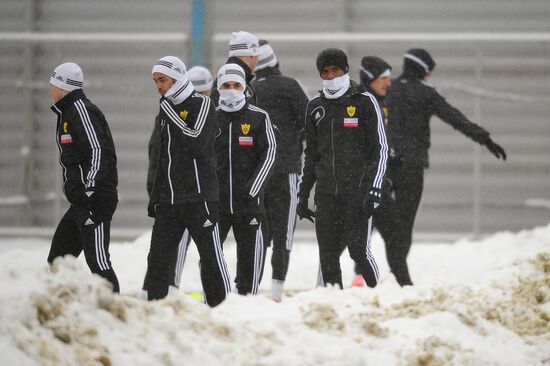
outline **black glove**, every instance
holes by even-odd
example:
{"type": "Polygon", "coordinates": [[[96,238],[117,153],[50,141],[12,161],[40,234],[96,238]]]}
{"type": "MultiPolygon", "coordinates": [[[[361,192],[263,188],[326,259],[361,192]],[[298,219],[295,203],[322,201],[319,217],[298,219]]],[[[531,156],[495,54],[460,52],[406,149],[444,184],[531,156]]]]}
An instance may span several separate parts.
{"type": "Polygon", "coordinates": [[[388,155],[387,165],[389,166],[396,167],[401,167],[403,164],[403,159],[402,155],[398,154],[393,148],[390,148],[388,155]]]}
{"type": "Polygon", "coordinates": [[[370,192],[364,197],[363,202],[363,206],[364,212],[366,217],[369,218],[373,215],[375,209],[379,206],[381,199],[381,191],[377,189],[373,188],[372,188],[370,192]]]}
{"type": "Polygon", "coordinates": [[[301,220],[306,219],[314,223],[315,212],[308,208],[308,199],[304,198],[300,198],[297,207],[297,214],[301,220]]]}
{"type": "Polygon", "coordinates": [[[497,144],[490,138],[488,138],[484,145],[486,146],[488,150],[492,153],[499,159],[506,160],[506,154],[504,150],[501,146],[497,144]]]}
{"type": "Polygon", "coordinates": [[[115,212],[118,201],[116,194],[97,192],[91,191],[87,191],[86,194],[85,206],[89,214],[90,219],[96,224],[101,223],[105,221],[110,221],[114,212],[115,212]]]}

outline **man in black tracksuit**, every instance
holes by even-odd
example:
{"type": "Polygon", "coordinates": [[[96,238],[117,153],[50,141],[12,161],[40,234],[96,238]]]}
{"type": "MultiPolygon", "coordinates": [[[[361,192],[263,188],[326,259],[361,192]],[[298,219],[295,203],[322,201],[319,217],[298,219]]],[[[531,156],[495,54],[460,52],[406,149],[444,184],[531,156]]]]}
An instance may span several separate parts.
{"type": "Polygon", "coordinates": [[[323,91],[308,103],[306,115],[306,143],[304,172],[299,192],[298,216],[312,220],[315,215],[323,284],[337,284],[342,288],[341,270],[339,260],[342,249],[347,246],[351,257],[357,265],[368,286],[375,287],[378,280],[378,268],[370,250],[370,242],[371,216],[381,200],[381,190],[386,166],[387,150],[383,118],[376,98],[349,79],[347,57],[343,51],[329,48],[322,51],[317,58],[317,68],[323,81],[323,91]],[[308,200],[311,189],[316,182],[315,213],[308,208],[308,200]]]}
{"type": "MultiPolygon", "coordinates": [[[[409,274],[406,259],[403,255],[405,251],[402,247],[399,234],[400,226],[396,202],[393,193],[392,181],[393,171],[400,168],[401,158],[396,154],[391,137],[387,136],[388,148],[389,146],[387,168],[382,190],[382,204],[375,212],[373,218],[374,227],[378,230],[385,243],[386,255],[390,269],[399,284],[403,286],[412,284],[409,274]]],[[[368,92],[375,96],[380,106],[384,119],[384,125],[387,132],[388,126],[389,111],[386,101],[386,95],[391,85],[391,66],[385,61],[380,58],[372,56],[368,56],[361,59],[360,74],[361,86],[368,92]]],[[[362,286],[365,282],[359,274],[352,282],[352,286],[362,286]]],[[[357,267],[355,273],[359,273],[357,267]]]]}
{"type": "Polygon", "coordinates": [[[220,100],[216,113],[219,129],[216,139],[216,149],[220,187],[220,238],[223,243],[232,226],[237,246],[237,272],[235,280],[239,294],[257,294],[262,275],[265,258],[264,220],[263,194],[276,158],[277,146],[273,129],[268,114],[261,109],[249,104],[244,94],[245,82],[244,70],[236,64],[229,63],[221,67],[217,78],[220,100]]]}
{"type": "Polygon", "coordinates": [[[265,202],[269,237],[273,239],[271,298],[276,301],[281,301],[284,283],[288,269],[290,253],[292,247],[296,218],[296,210],[299,181],[302,169],[301,156],[303,148],[302,143],[305,137],[304,124],[304,116],[308,101],[308,96],[296,80],[281,74],[278,61],[271,47],[266,41],[260,40],[260,54],[258,64],[255,71],[256,77],[252,84],[253,88],[256,92],[257,105],[267,111],[274,126],[278,132],[277,137],[278,150],[276,163],[273,169],[273,174],[266,189],[265,202]]]}
{"type": "MultiPolygon", "coordinates": [[[[244,31],[239,31],[237,32],[233,32],[229,44],[229,57],[226,62],[226,64],[233,63],[238,65],[245,71],[245,80],[247,84],[245,88],[245,95],[249,102],[256,106],[256,92],[250,84],[254,77],[254,71],[258,62],[259,48],[259,41],[256,36],[244,31]]],[[[210,95],[211,98],[216,106],[218,105],[220,95],[217,86],[217,80],[214,80],[210,95]]]]}
{"type": "Polygon", "coordinates": [[[188,79],[184,63],[178,57],[168,56],[157,60],[152,71],[154,80],[161,95],[159,116],[160,126],[159,141],[152,143],[160,146],[157,158],[155,179],[153,183],[148,211],[150,216],[155,217],[148,260],[148,266],[143,288],[147,290],[148,300],[161,299],[167,295],[169,286],[173,280],[175,259],[184,230],[188,229],[197,246],[200,257],[201,276],[206,302],[211,306],[215,306],[223,301],[230,290],[230,280],[219,239],[218,218],[218,184],[216,172],[215,143],[216,124],[213,106],[209,98],[196,93],[188,79]]]}
{"type": "MultiPolygon", "coordinates": [[[[160,140],[159,136],[160,132],[160,122],[159,115],[156,115],[152,133],[149,140],[148,149],[149,162],[147,174],[147,188],[148,196],[150,197],[157,169],[156,164],[158,160],[153,157],[158,157],[160,146],[158,146],[160,140]]],[[[201,66],[195,66],[188,71],[189,77],[196,91],[205,96],[209,96],[212,80],[210,73],[207,69],[201,66]],[[198,88],[196,84],[201,85],[198,88]]],[[[191,238],[187,229],[183,233],[178,249],[177,261],[171,264],[174,266],[173,286],[179,288],[182,272],[191,238]]]]}
{"type": "Polygon", "coordinates": [[[452,106],[431,86],[425,82],[435,67],[435,63],[430,54],[423,49],[411,49],[404,55],[403,73],[394,82],[388,93],[388,103],[390,112],[388,127],[388,134],[397,154],[402,157],[403,163],[401,167],[392,170],[393,189],[400,220],[399,233],[400,237],[399,252],[393,253],[402,263],[407,256],[412,242],[413,226],[423,189],[424,177],[424,170],[428,168],[428,150],[430,146],[430,120],[432,116],[436,116],[476,142],[484,146],[498,158],[505,160],[506,156],[505,151],[489,137],[489,133],[485,129],[470,121],[457,109],[452,106]]]}
{"type": "Polygon", "coordinates": [[[119,283],[110,261],[109,249],[111,220],[118,202],[117,189],[118,180],[116,151],[109,127],[103,114],[82,92],[83,78],[82,69],[75,63],[63,63],[56,68],[50,80],[53,103],[52,109],[57,115],[56,141],[60,154],[60,163],[63,169],[63,191],[71,206],[61,220],[53,237],[48,260],[50,264],[58,257],[70,254],[76,257],[83,251],[90,270],[109,281],[112,285],[115,292],[119,292],[119,283]]]}

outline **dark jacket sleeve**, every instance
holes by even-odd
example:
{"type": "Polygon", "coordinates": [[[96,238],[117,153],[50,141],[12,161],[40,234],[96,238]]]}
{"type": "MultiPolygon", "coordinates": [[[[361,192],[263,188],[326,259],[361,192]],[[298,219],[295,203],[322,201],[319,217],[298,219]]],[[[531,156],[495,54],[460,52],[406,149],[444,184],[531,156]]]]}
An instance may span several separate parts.
{"type": "Polygon", "coordinates": [[[306,138],[305,159],[302,180],[299,189],[299,197],[308,200],[312,188],[316,181],[316,165],[319,160],[317,149],[317,132],[314,119],[311,115],[312,111],[311,101],[306,108],[305,118],[306,138]]]}
{"type": "Polygon", "coordinates": [[[478,143],[483,144],[487,141],[489,134],[487,131],[478,125],[470,121],[456,108],[451,106],[434,88],[430,106],[432,114],[435,115],[454,128],[478,143]]]}
{"type": "Polygon", "coordinates": [[[87,163],[85,168],[82,173],[85,184],[84,191],[90,191],[95,189],[96,185],[96,180],[109,173],[105,171],[108,163],[102,153],[108,143],[109,133],[106,128],[106,122],[102,113],[92,108],[80,108],[77,115],[80,120],[80,128],[77,129],[78,136],[82,144],[82,152],[84,153],[87,163]]]}
{"type": "Polygon", "coordinates": [[[245,188],[251,198],[257,198],[265,188],[274,163],[276,158],[276,153],[277,147],[275,135],[268,113],[263,112],[265,116],[264,122],[261,126],[261,128],[256,136],[258,147],[260,151],[260,160],[252,176],[248,181],[245,188]]]}
{"type": "Polygon", "coordinates": [[[159,115],[155,119],[154,127],[149,141],[148,148],[148,154],[149,162],[147,176],[147,191],[150,198],[155,178],[157,169],[158,159],[158,155],[160,152],[160,130],[159,115]]]}
{"type": "Polygon", "coordinates": [[[300,140],[304,141],[305,137],[305,113],[309,99],[309,98],[302,86],[296,81],[294,81],[292,91],[292,109],[296,117],[295,124],[297,130],[300,134],[300,140]]]}
{"type": "Polygon", "coordinates": [[[379,104],[375,97],[368,92],[365,99],[364,97],[366,115],[365,116],[367,146],[370,146],[368,160],[366,176],[367,180],[364,186],[367,190],[366,194],[370,194],[375,202],[380,203],[381,199],[382,185],[384,178],[386,169],[388,148],[384,124],[384,116],[379,104]]]}

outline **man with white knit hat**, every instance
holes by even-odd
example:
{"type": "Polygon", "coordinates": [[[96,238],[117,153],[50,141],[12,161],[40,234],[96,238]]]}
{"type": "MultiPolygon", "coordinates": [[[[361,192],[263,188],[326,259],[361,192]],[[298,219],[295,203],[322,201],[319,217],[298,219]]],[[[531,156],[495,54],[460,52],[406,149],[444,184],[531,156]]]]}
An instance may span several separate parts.
{"type": "Polygon", "coordinates": [[[53,237],[48,259],[50,264],[57,258],[68,254],[77,256],[83,251],[90,270],[110,282],[115,292],[119,292],[119,283],[110,261],[109,249],[111,220],[118,202],[117,188],[118,180],[116,165],[117,161],[115,147],[109,127],[101,110],[88,99],[83,91],[83,74],[81,68],[75,63],[67,62],[56,67],[50,79],[50,93],[54,104],[51,108],[57,116],[56,142],[60,153],[60,161],[63,171],[63,192],[71,205],[59,223],[53,237]]]}
{"type": "MultiPolygon", "coordinates": [[[[255,93],[250,84],[254,77],[254,72],[258,62],[258,57],[260,53],[260,47],[258,38],[249,32],[241,31],[231,33],[231,38],[228,45],[229,51],[229,57],[225,64],[234,63],[240,66],[245,71],[245,80],[247,84],[245,87],[245,97],[250,100],[252,104],[255,104],[255,93]]],[[[215,81],[211,91],[211,97],[217,106],[219,96],[215,81]]]]}
{"type": "Polygon", "coordinates": [[[213,83],[212,76],[209,70],[202,66],[195,66],[188,70],[189,77],[196,91],[202,94],[202,95],[209,96],[213,83]]]}
{"type": "Polygon", "coordinates": [[[231,290],[229,275],[219,240],[218,229],[218,211],[219,189],[216,171],[215,136],[217,130],[214,107],[209,98],[196,93],[188,77],[185,65],[178,57],[167,56],[158,60],[154,65],[152,71],[153,78],[160,96],[160,109],[158,117],[158,134],[154,134],[152,144],[159,148],[150,155],[155,162],[155,175],[152,181],[148,213],[155,218],[148,258],[148,266],[143,288],[147,291],[148,300],[163,299],[168,293],[169,286],[173,284],[180,241],[187,228],[197,246],[200,258],[201,278],[207,304],[214,307],[222,302],[231,290]]]}
{"type": "Polygon", "coordinates": [[[266,40],[260,40],[260,54],[258,64],[256,68],[256,77],[251,84],[256,92],[257,105],[269,113],[272,122],[277,131],[278,155],[273,174],[268,184],[265,195],[265,201],[267,221],[269,225],[269,239],[273,240],[271,263],[272,269],[271,298],[275,301],[281,301],[293,242],[294,231],[296,223],[296,211],[298,187],[302,167],[301,158],[305,134],[304,127],[304,118],[309,96],[295,79],[282,75],[277,58],[272,48],[266,40]]]}
{"type": "Polygon", "coordinates": [[[218,72],[217,85],[220,95],[219,106],[216,111],[219,130],[216,140],[218,175],[220,186],[220,236],[222,243],[232,227],[237,244],[237,265],[236,286],[239,294],[257,294],[263,271],[266,247],[265,234],[265,211],[263,201],[263,193],[268,182],[277,155],[277,146],[273,129],[269,116],[265,111],[250,104],[244,93],[246,82],[244,70],[238,65],[230,63],[222,66],[218,72]]]}

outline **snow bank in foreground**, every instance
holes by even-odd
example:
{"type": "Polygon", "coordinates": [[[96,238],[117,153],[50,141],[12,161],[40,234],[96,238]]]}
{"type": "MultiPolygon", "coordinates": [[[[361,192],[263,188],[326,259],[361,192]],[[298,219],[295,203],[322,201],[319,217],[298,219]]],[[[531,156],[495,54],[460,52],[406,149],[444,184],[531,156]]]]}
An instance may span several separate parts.
{"type": "MultiPolygon", "coordinates": [[[[14,251],[0,255],[0,285],[3,295],[0,301],[0,349],[3,365],[347,365],[534,365],[550,363],[550,227],[515,234],[503,233],[479,242],[460,241],[451,245],[424,245],[414,249],[411,266],[427,274],[413,287],[399,289],[389,276],[375,289],[352,288],[342,291],[331,288],[306,291],[290,290],[282,303],[274,303],[265,296],[247,297],[232,295],[218,308],[212,309],[179,292],[162,301],[148,303],[129,295],[115,296],[100,278],[91,275],[81,262],[70,258],[56,261],[52,272],[41,262],[26,265],[34,256],[14,251]]],[[[317,248],[311,246],[310,251],[292,259],[297,265],[314,254],[317,248]]],[[[135,251],[130,244],[116,251],[135,251]]],[[[123,273],[127,268],[120,265],[117,270],[123,273]]]]}

